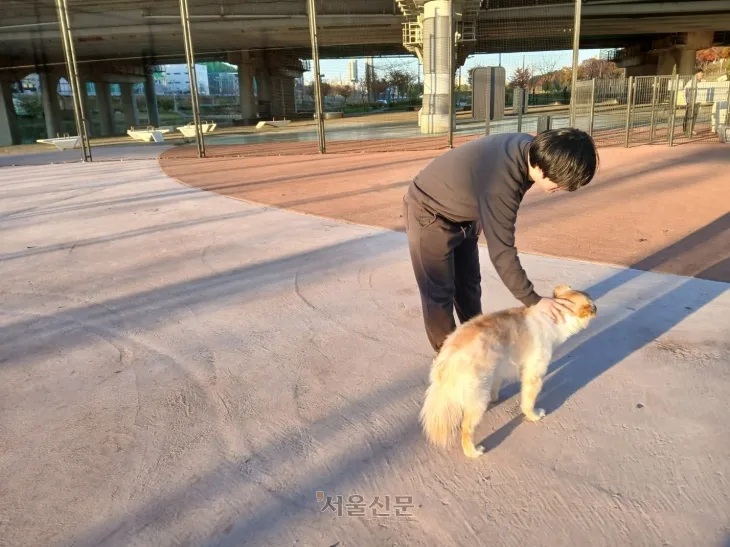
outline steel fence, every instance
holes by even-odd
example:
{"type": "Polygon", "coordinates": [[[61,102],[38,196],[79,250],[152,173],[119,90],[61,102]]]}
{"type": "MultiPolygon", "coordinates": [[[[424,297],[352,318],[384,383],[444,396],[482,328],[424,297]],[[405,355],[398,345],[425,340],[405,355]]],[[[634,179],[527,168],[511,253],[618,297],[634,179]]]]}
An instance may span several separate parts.
{"type": "MultiPolygon", "coordinates": [[[[375,8],[360,17],[347,12],[343,2],[303,0],[269,3],[263,15],[254,15],[251,3],[233,3],[218,13],[206,11],[208,5],[197,0],[165,0],[165,5],[142,14],[150,35],[141,39],[153,47],[159,30],[168,34],[152,57],[117,56],[111,39],[92,46],[95,28],[79,28],[85,13],[69,0],[55,0],[56,11],[37,12],[37,21],[21,27],[59,25],[59,46],[17,66],[0,66],[0,87],[10,128],[3,132],[5,141],[34,146],[38,139],[69,136],[65,141],[77,141],[84,161],[110,156],[129,158],[132,153],[109,154],[118,146],[141,152],[144,140],[180,145],[165,152],[168,156],[260,155],[446,148],[483,135],[515,131],[531,133],[572,125],[590,132],[600,146],[633,146],[651,143],[673,144],[718,139],[721,128],[728,125],[729,82],[698,81],[696,77],[678,75],[626,77],[614,69],[613,77],[576,80],[584,67],[577,64],[576,34],[580,21],[580,2],[551,3],[550,18],[533,19],[526,27],[523,0],[502,0],[486,9],[479,0],[465,0],[457,11],[449,0],[430,1],[428,10],[414,0],[398,0],[391,15],[375,8]],[[278,38],[263,45],[255,43],[257,33],[244,33],[244,43],[234,46],[216,33],[217,25],[242,25],[278,38]],[[489,95],[477,93],[475,70],[494,70],[489,95]],[[485,104],[472,105],[474,100],[490,101],[488,120],[484,115],[485,104]],[[501,9],[500,16],[488,21],[489,9],[501,9]]],[[[111,26],[129,24],[118,13],[104,13],[104,2],[92,2],[111,26]]],[[[33,50],[35,42],[19,46],[18,53],[33,50]]],[[[12,0],[14,9],[25,9],[22,0],[12,0]]]]}
{"type": "Polygon", "coordinates": [[[708,141],[720,139],[720,129],[727,124],[727,107],[730,97],[730,84],[726,82],[698,82],[696,77],[674,75],[670,76],[647,76],[612,79],[597,79],[577,82],[574,97],[574,106],[576,114],[575,126],[590,132],[598,144],[604,146],[630,146],[646,144],[664,144],[673,145],[701,140],[708,141]]]}

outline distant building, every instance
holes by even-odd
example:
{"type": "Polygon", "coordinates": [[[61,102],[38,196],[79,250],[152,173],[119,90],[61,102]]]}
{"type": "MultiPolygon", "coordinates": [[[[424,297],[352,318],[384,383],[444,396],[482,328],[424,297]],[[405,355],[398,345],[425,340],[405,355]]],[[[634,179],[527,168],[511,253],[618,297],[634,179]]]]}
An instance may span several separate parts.
{"type": "Polygon", "coordinates": [[[358,64],[356,59],[349,60],[349,82],[354,83],[358,81],[358,64]]]}
{"type": "Polygon", "coordinates": [[[212,72],[208,74],[209,90],[211,95],[222,96],[237,96],[239,93],[239,85],[238,74],[234,72],[212,72]]]}
{"type": "MultiPolygon", "coordinates": [[[[188,72],[187,65],[183,64],[176,64],[174,65],[159,65],[160,71],[154,74],[156,93],[161,95],[178,94],[190,94],[190,82],[188,72]]],[[[198,85],[198,91],[200,95],[209,95],[210,93],[207,65],[196,64],[195,68],[198,85]]]]}

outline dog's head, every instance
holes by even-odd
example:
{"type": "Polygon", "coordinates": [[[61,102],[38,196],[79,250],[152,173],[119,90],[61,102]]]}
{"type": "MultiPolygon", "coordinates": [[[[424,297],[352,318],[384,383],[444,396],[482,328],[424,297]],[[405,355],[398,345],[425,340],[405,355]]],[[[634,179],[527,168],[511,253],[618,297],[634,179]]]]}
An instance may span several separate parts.
{"type": "Polygon", "coordinates": [[[592,319],[596,317],[597,313],[597,308],[591,297],[587,293],[573,289],[567,285],[559,285],[554,288],[554,297],[566,300],[570,302],[571,313],[580,329],[586,328],[592,319]]]}

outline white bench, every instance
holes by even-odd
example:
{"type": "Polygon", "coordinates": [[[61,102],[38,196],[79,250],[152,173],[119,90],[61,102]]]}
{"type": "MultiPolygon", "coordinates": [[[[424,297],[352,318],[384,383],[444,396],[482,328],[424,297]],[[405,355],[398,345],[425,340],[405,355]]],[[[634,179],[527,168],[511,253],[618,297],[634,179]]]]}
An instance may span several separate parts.
{"type": "Polygon", "coordinates": [[[78,148],[80,145],[80,136],[65,136],[61,137],[46,139],[38,139],[36,142],[46,144],[51,144],[55,146],[60,150],[66,150],[78,148]]]}
{"type": "Polygon", "coordinates": [[[170,128],[155,128],[150,126],[146,129],[142,130],[131,128],[126,132],[131,138],[145,142],[165,143],[164,134],[170,132],[170,128]]]}
{"type": "Polygon", "coordinates": [[[284,127],[288,126],[291,122],[291,120],[271,120],[267,121],[261,121],[256,124],[256,129],[261,129],[268,125],[279,128],[280,127],[284,127]]]}
{"type": "MultiPolygon", "coordinates": [[[[190,122],[184,126],[177,127],[184,137],[189,138],[194,138],[196,134],[196,128],[194,123],[190,122]]],[[[202,122],[201,125],[201,132],[204,134],[213,132],[217,126],[217,122],[202,122]]]]}

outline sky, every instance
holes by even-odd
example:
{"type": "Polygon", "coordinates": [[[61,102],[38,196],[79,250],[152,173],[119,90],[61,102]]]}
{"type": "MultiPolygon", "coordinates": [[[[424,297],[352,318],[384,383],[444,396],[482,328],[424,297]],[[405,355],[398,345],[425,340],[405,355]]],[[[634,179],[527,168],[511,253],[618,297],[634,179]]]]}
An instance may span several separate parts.
{"type": "MultiPolygon", "coordinates": [[[[555,63],[555,70],[566,66],[570,66],[572,62],[572,50],[559,51],[501,54],[501,65],[505,68],[508,81],[516,68],[521,68],[524,63],[527,68],[533,63],[540,64],[542,60],[549,59],[555,63]]],[[[349,59],[322,59],[320,63],[320,72],[323,76],[323,80],[328,82],[347,81],[349,71],[348,67],[349,59]]],[[[415,74],[419,64],[415,56],[373,58],[376,74],[379,69],[398,68],[410,71],[415,74]]],[[[462,68],[464,82],[465,84],[469,68],[475,66],[499,66],[500,58],[499,54],[483,54],[470,56],[462,68]]],[[[592,49],[590,50],[580,50],[579,55],[579,61],[594,57],[598,57],[600,50],[592,49]]],[[[364,74],[365,58],[358,58],[358,75],[361,79],[364,74]]],[[[310,82],[314,79],[311,71],[304,74],[304,82],[310,82]]]]}

